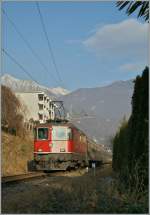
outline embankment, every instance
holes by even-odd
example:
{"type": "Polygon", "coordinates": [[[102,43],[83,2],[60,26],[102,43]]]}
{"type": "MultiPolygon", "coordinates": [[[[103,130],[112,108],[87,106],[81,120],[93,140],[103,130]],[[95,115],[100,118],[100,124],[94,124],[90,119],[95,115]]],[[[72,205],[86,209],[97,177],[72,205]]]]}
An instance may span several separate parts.
{"type": "Polygon", "coordinates": [[[25,173],[28,171],[27,168],[27,163],[28,161],[33,159],[33,138],[31,134],[26,135],[26,137],[24,138],[8,134],[9,133],[2,132],[2,138],[1,136],[2,142],[1,152],[2,154],[2,176],[15,175],[25,173]]]}

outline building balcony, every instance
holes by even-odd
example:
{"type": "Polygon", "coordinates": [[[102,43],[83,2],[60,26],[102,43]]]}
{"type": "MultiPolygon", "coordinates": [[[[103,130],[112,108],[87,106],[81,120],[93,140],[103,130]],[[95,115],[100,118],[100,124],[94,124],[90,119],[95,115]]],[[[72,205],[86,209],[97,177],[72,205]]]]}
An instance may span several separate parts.
{"type": "Polygon", "coordinates": [[[38,104],[44,104],[44,100],[38,100],[38,104]]]}
{"type": "Polygon", "coordinates": [[[42,124],[46,122],[42,119],[39,120],[40,124],[42,124]]]}
{"type": "Polygon", "coordinates": [[[39,110],[38,113],[38,114],[42,114],[43,116],[44,112],[43,110],[39,110]]]}

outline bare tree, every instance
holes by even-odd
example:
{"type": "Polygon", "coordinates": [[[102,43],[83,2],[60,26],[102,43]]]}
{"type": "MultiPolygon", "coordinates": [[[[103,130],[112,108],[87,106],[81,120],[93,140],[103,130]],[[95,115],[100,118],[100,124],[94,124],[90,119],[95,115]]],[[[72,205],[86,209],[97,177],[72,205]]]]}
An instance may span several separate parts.
{"type": "Polygon", "coordinates": [[[2,129],[4,129],[8,131],[10,131],[17,134],[18,135],[22,135],[24,132],[23,123],[24,125],[24,118],[22,112],[22,106],[20,102],[13,92],[12,92],[10,88],[7,87],[2,85],[1,92],[1,117],[2,129]]]}

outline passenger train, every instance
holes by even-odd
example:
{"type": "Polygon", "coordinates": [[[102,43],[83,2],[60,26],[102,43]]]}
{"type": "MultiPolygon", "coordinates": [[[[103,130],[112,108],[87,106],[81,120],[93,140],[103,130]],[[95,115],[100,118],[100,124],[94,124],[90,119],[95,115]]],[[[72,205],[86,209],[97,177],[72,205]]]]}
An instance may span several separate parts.
{"type": "Polygon", "coordinates": [[[103,157],[101,152],[97,148],[96,144],[92,143],[84,133],[71,123],[67,121],[63,121],[59,122],[51,122],[43,124],[39,124],[35,126],[34,131],[34,165],[37,170],[64,170],[81,167],[89,165],[91,161],[99,163],[103,161],[103,157]]]}

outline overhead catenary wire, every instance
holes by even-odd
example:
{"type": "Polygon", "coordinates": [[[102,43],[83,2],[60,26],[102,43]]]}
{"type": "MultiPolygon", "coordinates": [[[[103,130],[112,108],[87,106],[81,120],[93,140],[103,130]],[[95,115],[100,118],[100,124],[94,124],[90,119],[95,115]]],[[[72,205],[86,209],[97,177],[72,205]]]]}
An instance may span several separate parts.
{"type": "Polygon", "coordinates": [[[55,70],[59,79],[59,80],[63,85],[63,82],[59,72],[58,69],[56,62],[55,57],[53,53],[52,47],[48,36],[44,22],[44,20],[41,12],[40,7],[38,2],[36,2],[36,5],[39,15],[42,26],[43,31],[46,39],[47,41],[49,52],[52,59],[53,64],[55,68],[55,70]]]}
{"type": "Polygon", "coordinates": [[[3,8],[2,10],[3,14],[7,17],[8,20],[11,24],[20,37],[24,42],[28,48],[31,52],[32,54],[40,64],[43,68],[46,73],[48,73],[49,76],[49,72],[51,73],[51,76],[56,83],[59,84],[59,83],[52,73],[53,72],[47,71],[49,70],[47,68],[39,56],[34,50],[31,46],[27,39],[25,39],[25,38],[16,25],[4,10],[3,8]]]}
{"type": "Polygon", "coordinates": [[[4,48],[2,50],[8,58],[12,60],[17,66],[18,64],[18,68],[19,66],[24,72],[25,73],[29,76],[32,80],[33,81],[37,83],[38,85],[41,84],[37,82],[39,81],[36,81],[33,77],[21,64],[13,57],[12,58],[12,54],[11,56],[4,48]]]}

